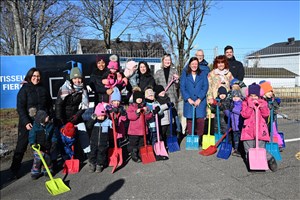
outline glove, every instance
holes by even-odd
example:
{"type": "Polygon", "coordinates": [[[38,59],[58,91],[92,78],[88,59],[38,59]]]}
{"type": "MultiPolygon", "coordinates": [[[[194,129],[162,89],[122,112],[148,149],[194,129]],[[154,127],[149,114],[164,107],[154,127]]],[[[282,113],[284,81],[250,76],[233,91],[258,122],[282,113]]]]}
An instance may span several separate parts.
{"type": "Polygon", "coordinates": [[[97,116],[94,112],[91,116],[91,119],[96,120],[97,118],[97,116]]]}
{"type": "Polygon", "coordinates": [[[86,87],[88,92],[91,92],[92,90],[92,89],[88,84],[86,87]]]}
{"type": "Polygon", "coordinates": [[[281,99],[277,97],[276,96],[275,101],[276,101],[279,106],[281,102],[281,99]]]}
{"type": "Polygon", "coordinates": [[[154,107],[156,108],[152,111],[154,115],[158,114],[159,110],[160,112],[160,107],[156,106],[158,107],[154,107]]]}
{"type": "Polygon", "coordinates": [[[168,102],[167,104],[169,108],[173,108],[174,107],[174,103],[172,102],[168,102]]]}
{"type": "Polygon", "coordinates": [[[126,116],[127,114],[125,110],[126,109],[121,108],[119,109],[121,116],[126,116]]]}

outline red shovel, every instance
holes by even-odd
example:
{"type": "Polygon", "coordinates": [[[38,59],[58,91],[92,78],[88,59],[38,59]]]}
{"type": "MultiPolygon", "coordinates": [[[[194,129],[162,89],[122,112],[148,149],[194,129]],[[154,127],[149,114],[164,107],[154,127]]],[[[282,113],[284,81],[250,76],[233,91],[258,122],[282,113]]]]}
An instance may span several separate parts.
{"type": "MultiPolygon", "coordinates": [[[[64,168],[62,172],[64,174],[75,174],[79,172],[79,165],[80,167],[79,161],[78,159],[74,159],[74,155],[73,155],[70,160],[66,160],[64,164],[64,168]]],[[[74,153],[74,145],[72,145],[72,150],[74,153]]]]}
{"type": "Polygon", "coordinates": [[[111,173],[115,173],[114,172],[118,166],[121,166],[123,162],[122,152],[122,148],[118,148],[117,143],[117,137],[115,121],[116,117],[115,113],[112,113],[110,114],[111,116],[113,128],[113,134],[114,144],[114,148],[110,148],[108,152],[109,160],[109,166],[113,166],[112,171],[111,173]]]}

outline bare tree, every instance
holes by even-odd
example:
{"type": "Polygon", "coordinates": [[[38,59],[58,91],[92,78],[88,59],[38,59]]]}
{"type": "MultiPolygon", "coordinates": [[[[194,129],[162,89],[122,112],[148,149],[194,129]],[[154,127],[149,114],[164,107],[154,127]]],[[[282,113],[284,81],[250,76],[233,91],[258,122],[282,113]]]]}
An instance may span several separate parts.
{"type": "Polygon", "coordinates": [[[163,31],[166,35],[168,39],[169,43],[169,49],[172,54],[175,58],[176,64],[180,73],[186,62],[190,56],[190,52],[193,48],[193,43],[199,32],[199,31],[203,24],[203,19],[210,7],[212,1],[202,0],[156,0],[150,1],[144,0],[144,3],[148,9],[144,9],[144,13],[147,19],[148,25],[153,27],[158,28],[163,31]]]}
{"type": "Polygon", "coordinates": [[[127,30],[131,27],[135,20],[138,16],[140,12],[136,9],[134,9],[134,12],[127,13],[133,5],[134,0],[94,0],[81,0],[83,7],[83,13],[86,18],[89,22],[89,25],[92,27],[100,32],[100,37],[102,37],[104,41],[106,49],[110,49],[111,45],[111,31],[113,26],[122,19],[127,22],[122,24],[122,29],[119,33],[117,37],[118,38],[127,30]]]}
{"type": "MultiPolygon", "coordinates": [[[[10,39],[6,38],[4,43],[8,45],[13,45],[13,49],[17,49],[14,52],[15,55],[41,54],[45,48],[49,45],[58,37],[64,34],[67,29],[71,26],[74,26],[74,18],[70,17],[74,10],[73,10],[76,6],[67,1],[49,0],[42,0],[38,1],[34,0],[7,0],[5,4],[3,4],[6,8],[7,14],[12,15],[12,19],[5,19],[5,24],[11,22],[12,27],[11,30],[6,30],[5,34],[10,36],[10,39]],[[13,40],[17,43],[8,43],[9,40],[13,40]]],[[[1,16],[3,11],[1,9],[1,16]]]]}

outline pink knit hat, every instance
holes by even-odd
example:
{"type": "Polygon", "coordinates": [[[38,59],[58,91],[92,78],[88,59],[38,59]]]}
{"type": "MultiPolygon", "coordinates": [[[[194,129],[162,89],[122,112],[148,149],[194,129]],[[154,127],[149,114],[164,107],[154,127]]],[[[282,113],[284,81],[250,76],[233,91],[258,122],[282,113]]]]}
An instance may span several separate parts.
{"type": "Polygon", "coordinates": [[[106,111],[105,107],[103,103],[98,103],[98,104],[95,109],[95,112],[94,113],[98,116],[105,116],[106,115],[106,111]]]}
{"type": "Polygon", "coordinates": [[[113,69],[118,70],[119,66],[118,68],[118,62],[114,61],[110,61],[108,65],[108,69],[113,69]]]}

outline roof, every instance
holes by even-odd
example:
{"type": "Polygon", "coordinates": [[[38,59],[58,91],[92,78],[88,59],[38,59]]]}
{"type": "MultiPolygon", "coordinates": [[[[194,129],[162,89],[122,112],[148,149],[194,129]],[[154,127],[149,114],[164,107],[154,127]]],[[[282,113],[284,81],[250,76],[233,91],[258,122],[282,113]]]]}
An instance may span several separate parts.
{"type": "Polygon", "coordinates": [[[284,68],[261,68],[245,67],[245,78],[294,78],[298,76],[297,74],[290,71],[284,68]]]}
{"type": "Polygon", "coordinates": [[[257,51],[248,55],[248,57],[251,57],[256,56],[254,57],[265,55],[272,55],[285,54],[289,54],[300,53],[300,40],[294,40],[294,38],[289,38],[287,42],[283,42],[275,43],[267,47],[257,51]]]}
{"type": "MultiPolygon", "coordinates": [[[[119,56],[126,57],[162,57],[165,53],[165,51],[160,42],[146,42],[124,41],[111,41],[111,50],[113,54],[118,54],[119,56]]],[[[105,44],[103,40],[91,39],[80,39],[79,42],[83,54],[92,53],[107,53],[107,49],[105,48],[105,44]]]]}

